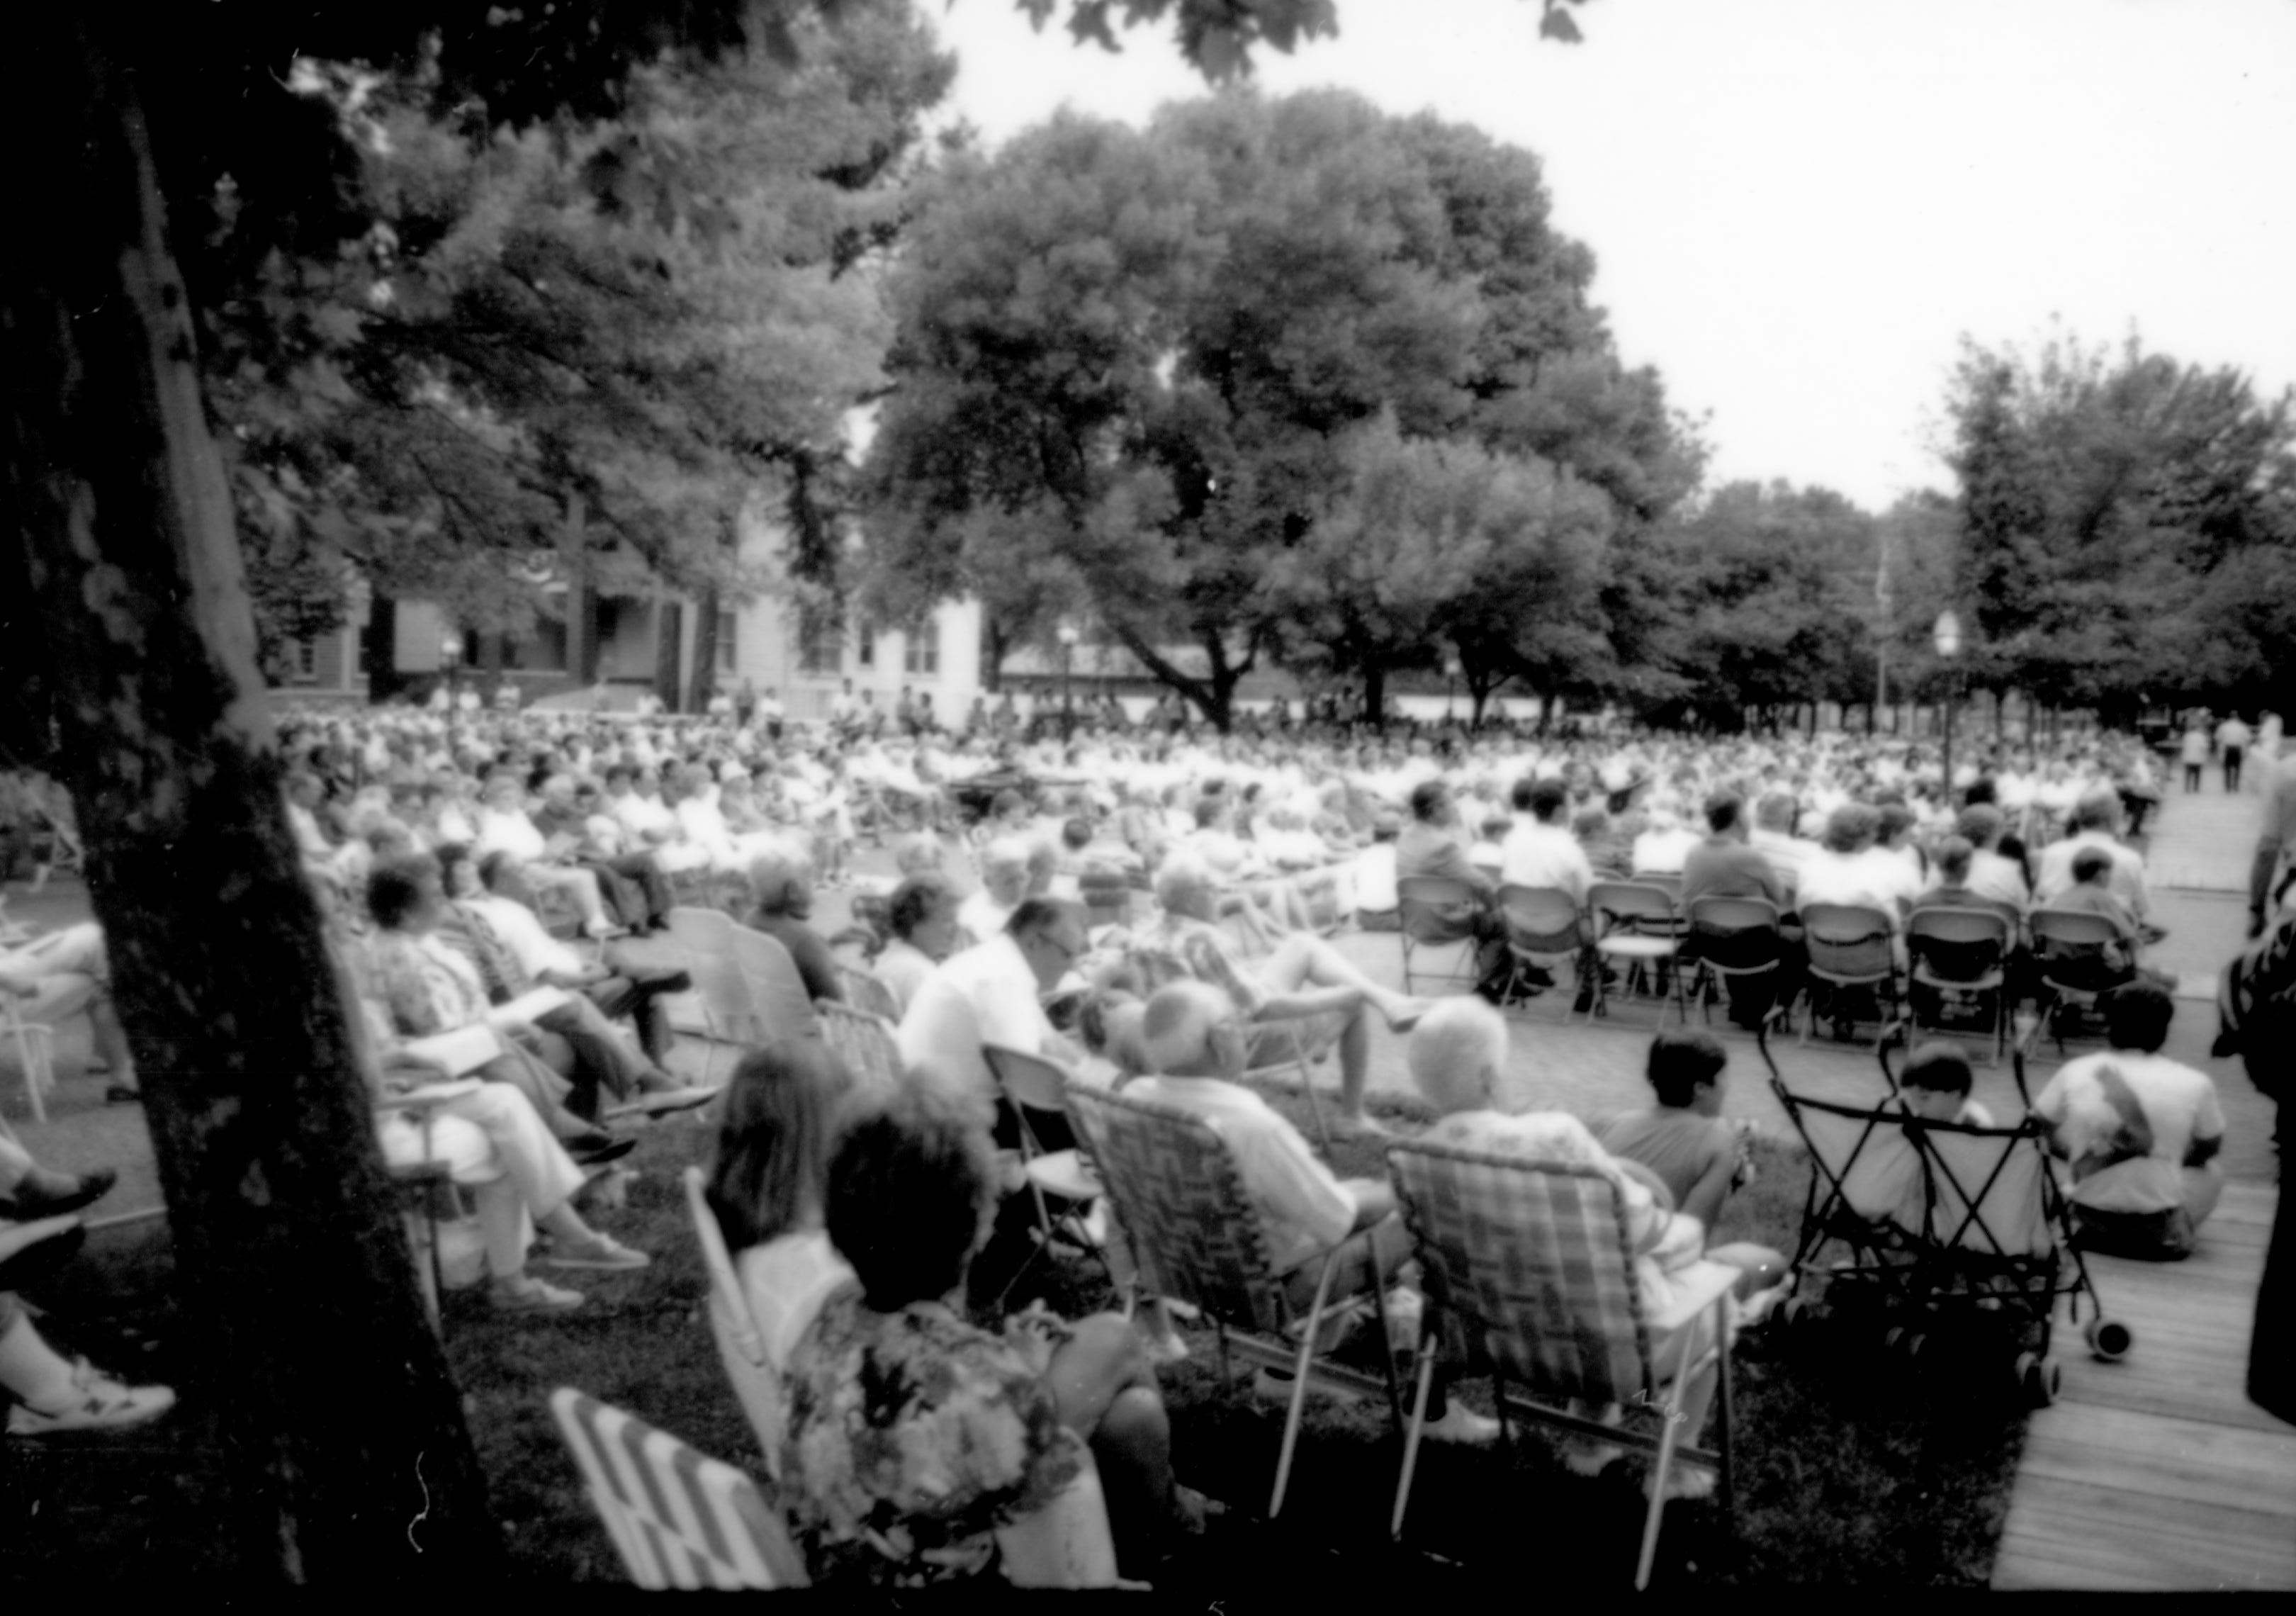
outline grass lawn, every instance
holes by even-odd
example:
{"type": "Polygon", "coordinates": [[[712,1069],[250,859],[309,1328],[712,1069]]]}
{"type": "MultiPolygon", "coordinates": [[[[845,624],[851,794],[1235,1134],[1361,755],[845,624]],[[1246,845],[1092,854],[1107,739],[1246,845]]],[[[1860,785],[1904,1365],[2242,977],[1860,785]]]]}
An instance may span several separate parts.
{"type": "MultiPolygon", "coordinates": [[[[1281,1408],[1254,1399],[1247,1375],[1220,1384],[1210,1333],[1192,1335],[1192,1358],[1163,1372],[1181,1477],[1233,1507],[1170,1582],[1209,1597],[1267,1588],[1363,1591],[1370,1581],[1407,1576],[1415,1592],[1486,1577],[1529,1554],[1549,1582],[1566,1543],[1570,1579],[1627,1587],[1641,1516],[1638,1469],[1629,1463],[1590,1481],[1569,1475],[1540,1434],[1524,1436],[1512,1451],[1424,1448],[1405,1550],[1390,1550],[1386,1528],[1400,1450],[1383,1408],[1311,1398],[1283,1520],[1261,1522],[1281,1433],[1281,1408]]],[[[1914,1384],[1873,1346],[1842,1340],[1826,1354],[1779,1360],[1750,1341],[1736,1358],[1738,1508],[1734,1535],[1713,1503],[1669,1505],[1653,1586],[1830,1584],[1983,1587],[2021,1442],[2022,1414],[2008,1398],[1914,1384]]],[[[704,1316],[705,1281],[677,1177],[707,1144],[701,1129],[675,1120],[652,1128],[629,1162],[640,1171],[626,1207],[596,1221],[655,1259],[643,1274],[573,1278],[592,1298],[583,1312],[555,1320],[497,1321],[475,1292],[447,1296],[446,1336],[518,1576],[540,1581],[623,1579],[621,1568],[549,1418],[547,1393],[566,1383],[626,1407],[720,1458],[756,1470],[755,1441],[723,1375],[704,1316]]],[[[0,1468],[0,1538],[12,1543],[4,1575],[25,1578],[224,1574],[229,1549],[217,1530],[221,1445],[200,1360],[168,1303],[165,1235],[152,1226],[98,1241],[49,1297],[53,1333],[103,1366],[171,1381],[184,1395],[177,1411],[143,1434],[36,1450],[13,1443],[0,1468]]],[[[1758,1181],[1735,1199],[1717,1237],[1756,1239],[1791,1251],[1807,1173],[1797,1146],[1760,1142],[1758,1181]]],[[[1098,1269],[1040,1262],[1025,1286],[1073,1316],[1112,1300],[1098,1269]]],[[[1334,1154],[1342,1176],[1381,1170],[1375,1144],[1343,1144],[1334,1154]]],[[[1415,1120],[1412,1099],[1374,1095],[1374,1111],[1415,1120]]],[[[1278,1091],[1270,1097],[1305,1126],[1305,1104],[1278,1091]]],[[[1487,1385],[1468,1382],[1466,1399],[1488,1411],[1487,1385]]]]}

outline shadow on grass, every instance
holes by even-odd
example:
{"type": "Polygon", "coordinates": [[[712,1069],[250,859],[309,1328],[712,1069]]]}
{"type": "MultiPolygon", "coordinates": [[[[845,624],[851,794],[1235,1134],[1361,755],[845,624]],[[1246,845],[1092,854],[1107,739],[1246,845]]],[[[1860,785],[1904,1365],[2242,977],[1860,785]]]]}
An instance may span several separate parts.
{"type": "MultiPolygon", "coordinates": [[[[1387,1534],[1400,1448],[1384,1408],[1311,1399],[1283,1520],[1265,1522],[1283,1409],[1254,1399],[1247,1375],[1221,1382],[1211,1334],[1196,1332],[1189,1360],[1162,1371],[1180,1477],[1233,1506],[1193,1553],[1170,1569],[1161,1591],[1188,1596],[1356,1595],[1387,1586],[1423,1599],[1535,1564],[1542,1586],[1628,1587],[1642,1513],[1639,1466],[1624,1463],[1592,1481],[1568,1474],[1542,1435],[1520,1432],[1512,1449],[1425,1448],[1402,1549],[1387,1534]]],[[[1738,1505],[1734,1532],[1714,1502],[1669,1505],[1653,1587],[1833,1584],[1978,1587],[1986,1580],[2021,1442],[2022,1413],[2005,1397],[1908,1380],[1871,1343],[1840,1338],[1821,1352],[1784,1362],[1748,1341],[1736,1366],[1738,1505]]],[[[594,1220],[655,1259],[640,1274],[558,1276],[589,1295],[581,1312],[554,1319],[497,1319],[475,1292],[448,1294],[445,1335],[517,1578],[536,1582],[623,1581],[623,1571],[549,1416],[549,1391],[572,1384],[676,1434],[703,1452],[762,1474],[756,1442],[725,1378],[705,1318],[707,1287],[676,1176],[706,1149],[700,1129],[670,1124],[643,1136],[627,1206],[594,1220]]],[[[168,1418],[135,1434],[43,1449],[12,1442],[0,1466],[0,1540],[10,1544],[3,1575],[29,1581],[231,1573],[222,1431],[197,1353],[171,1302],[172,1267],[162,1224],[102,1236],[40,1296],[52,1337],[107,1369],[176,1384],[182,1402],[168,1418]]],[[[1757,1182],[1735,1199],[1716,1235],[1791,1247],[1808,1170],[1796,1148],[1763,1140],[1757,1182]]],[[[1103,1273],[1083,1262],[1038,1261],[1011,1302],[1038,1293],[1072,1318],[1115,1302],[1103,1273]]],[[[1334,1150],[1341,1176],[1381,1174],[1381,1144],[1363,1139],[1334,1150]]],[[[975,1299],[995,1296],[1016,1256],[991,1251],[975,1274],[975,1299]]],[[[1401,1126],[1425,1119],[1408,1096],[1374,1096],[1373,1110],[1401,1126]]],[[[1275,1090],[1272,1102],[1308,1128],[1304,1102],[1275,1090]]],[[[1469,1382],[1461,1395],[1488,1413],[1488,1385],[1469,1382]]]]}

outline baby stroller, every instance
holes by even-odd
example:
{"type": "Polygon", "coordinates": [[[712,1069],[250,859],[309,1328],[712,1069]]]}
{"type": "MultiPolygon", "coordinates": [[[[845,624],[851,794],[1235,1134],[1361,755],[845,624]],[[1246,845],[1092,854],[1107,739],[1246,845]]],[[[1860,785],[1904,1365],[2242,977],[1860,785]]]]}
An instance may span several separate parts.
{"type": "Polygon", "coordinates": [[[1759,1040],[1775,1092],[1811,1154],[1812,1169],[1792,1267],[1791,1293],[1775,1315],[1778,1334],[1788,1343],[1827,1330],[1874,1338],[1906,1366],[1923,1371],[1954,1359],[1973,1367],[2005,1365],[2011,1387],[2036,1409],[2054,1401],[2062,1373],[2050,1356],[2057,1300],[2070,1298],[2071,1322],[2081,1325],[2093,1353],[2110,1361],[2125,1355],[2132,1341],[2128,1326],[2106,1317],[2085,1263],[2071,1240],[2070,1211],[2046,1150],[2047,1127],[2030,1116],[2021,1044],[2013,1053],[2013,1070],[2029,1114],[2014,1127],[1981,1128],[1920,1119],[1903,1106],[1890,1057],[1904,1029],[1901,1022],[1886,1031],[1878,1051],[1888,1097],[1872,1108],[1797,1095],[1784,1084],[1764,1039],[1759,1040]]]}

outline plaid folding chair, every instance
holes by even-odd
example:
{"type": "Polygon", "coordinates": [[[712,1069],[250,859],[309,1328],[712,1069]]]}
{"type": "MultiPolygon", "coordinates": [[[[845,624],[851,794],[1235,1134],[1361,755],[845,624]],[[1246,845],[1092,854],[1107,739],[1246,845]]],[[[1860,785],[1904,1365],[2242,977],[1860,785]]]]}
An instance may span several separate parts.
{"type": "Polygon", "coordinates": [[[746,1475],[620,1410],[563,1386],[550,1397],[554,1415],[634,1584],[648,1589],[802,1587],[809,1583],[802,1561],[783,1523],[746,1475]]]}
{"type": "MultiPolygon", "coordinates": [[[[1589,890],[1587,906],[1595,922],[1594,947],[1601,968],[1595,974],[1588,1021],[1609,1014],[1608,964],[1614,960],[1623,963],[1629,991],[1636,976],[1662,972],[1671,976],[1675,1007],[1683,1024],[1687,1022],[1686,997],[1679,954],[1684,935],[1672,895],[1663,887],[1638,881],[1596,882],[1589,890]]],[[[1651,988],[1660,999],[1660,1021],[1664,1018],[1664,989],[1652,982],[1651,988]]]]}
{"type": "Polygon", "coordinates": [[[1897,1020],[1900,1001],[1898,974],[1893,943],[1894,928],[1890,916],[1881,909],[1864,906],[1810,904],[1801,909],[1809,980],[1809,1003],[1801,1041],[1806,1046],[1819,1018],[1819,988],[1827,989],[1828,1008],[1836,1022],[1855,1022],[1841,1011],[1859,991],[1873,991],[1884,1006],[1878,1021],[1885,1026],[1897,1020]]]}
{"type": "Polygon", "coordinates": [[[1732,1415],[1728,1350],[1729,1298],[1739,1270],[1704,1261],[1682,1273],[1680,1299],[1665,1317],[1644,1316],[1622,1199],[1615,1182],[1596,1169],[1412,1141],[1390,1145],[1387,1157],[1420,1261],[1428,1311],[1422,1336],[1412,1411],[1390,1529],[1400,1538],[1438,1351],[1491,1377],[1502,1421],[1524,1420],[1652,1454],[1653,1481],[1636,1573],[1636,1589],[1647,1586],[1666,1497],[1665,1478],[1677,1462],[1716,1469],[1726,1513],[1732,1512],[1732,1415]],[[1690,1382],[1711,1365],[1719,1377],[1718,1447],[1710,1451],[1686,1443],[1681,1405],[1690,1382]],[[1570,1413],[1566,1400],[1576,1398],[1658,1417],[1658,1433],[1597,1423],[1570,1413]],[[1670,1364],[1656,1361],[1652,1342],[1672,1336],[1677,1343],[1670,1364]],[[1702,1349],[1694,1320],[1710,1312],[1712,1341],[1702,1349]]]}
{"type": "MultiPolygon", "coordinates": [[[[1513,969],[1504,998],[1511,1005],[1518,989],[1529,990],[1528,972],[1534,969],[1554,970],[1566,962],[1570,965],[1575,989],[1584,989],[1589,981],[1587,957],[1592,938],[1578,901],[1568,890],[1510,884],[1500,887],[1496,901],[1505,930],[1505,942],[1513,969]]],[[[1554,987],[1563,1007],[1562,1021],[1569,1023],[1572,998],[1562,997],[1560,980],[1554,987]]]]}
{"type": "Polygon", "coordinates": [[[845,1003],[855,1010],[897,1025],[902,1013],[891,988],[873,972],[839,964],[839,980],[845,995],[845,1003]]]}
{"type": "Polygon", "coordinates": [[[2009,1021],[2008,958],[2015,941],[2015,928],[2009,917],[1997,911],[1928,905],[1914,910],[1907,921],[1906,938],[1908,955],[1907,1005],[1918,1033],[1925,997],[1938,1012],[1930,1018],[1933,1029],[1945,1021],[1948,995],[1973,996],[1981,1009],[1989,1004],[1994,1064],[2006,1046],[2009,1021]]]}
{"type": "Polygon", "coordinates": [[[1439,877],[1416,876],[1398,880],[1398,885],[1404,993],[1414,992],[1414,957],[1421,951],[1463,944],[1464,965],[1456,962],[1448,972],[1417,973],[1447,984],[1472,986],[1477,979],[1478,946],[1473,926],[1480,900],[1475,889],[1466,882],[1439,877]]]}
{"type": "MultiPolygon", "coordinates": [[[[1222,1377],[1231,1373],[1231,1350],[1247,1362],[1291,1373],[1293,1382],[1268,1512],[1275,1519],[1284,1500],[1309,1382],[1361,1396],[1381,1390],[1380,1380],[1326,1360],[1318,1351],[1323,1327],[1335,1299],[1330,1293],[1341,1260],[1366,1253],[1374,1271],[1374,1292],[1383,1296],[1390,1276],[1379,1270],[1369,1231],[1354,1234],[1317,1259],[1316,1290],[1304,1312],[1296,1306],[1292,1284],[1274,1268],[1266,1235],[1229,1149],[1210,1125],[1190,1112],[1072,1084],[1065,1097],[1078,1133],[1096,1165],[1132,1253],[1140,1287],[1197,1308],[1215,1326],[1222,1377]]],[[[1400,1400],[1390,1353],[1380,1353],[1390,1415],[1400,1428],[1400,1400]]]]}

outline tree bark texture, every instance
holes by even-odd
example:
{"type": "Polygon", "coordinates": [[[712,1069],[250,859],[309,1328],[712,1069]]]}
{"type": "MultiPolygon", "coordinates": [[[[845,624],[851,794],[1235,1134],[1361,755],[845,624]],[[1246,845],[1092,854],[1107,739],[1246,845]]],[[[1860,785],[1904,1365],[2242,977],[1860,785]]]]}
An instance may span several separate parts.
{"type": "Polygon", "coordinates": [[[122,1021],[138,1061],[185,1301],[225,1410],[234,1496],[215,1501],[218,1530],[235,1530],[250,1574],[338,1584],[468,1575],[500,1556],[480,1475],[442,1351],[423,1317],[403,1226],[381,1164],[342,998],[281,808],[282,766],[261,686],[227,484],[205,419],[185,291],[169,248],[131,56],[86,7],[40,7],[16,19],[18,80],[5,112],[23,164],[19,225],[0,251],[0,360],[6,376],[6,536],[0,545],[0,596],[30,607],[7,615],[56,697],[56,768],[74,793],[122,1021]]]}

